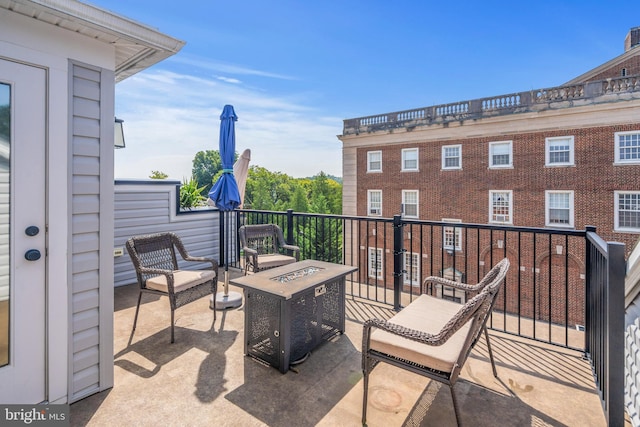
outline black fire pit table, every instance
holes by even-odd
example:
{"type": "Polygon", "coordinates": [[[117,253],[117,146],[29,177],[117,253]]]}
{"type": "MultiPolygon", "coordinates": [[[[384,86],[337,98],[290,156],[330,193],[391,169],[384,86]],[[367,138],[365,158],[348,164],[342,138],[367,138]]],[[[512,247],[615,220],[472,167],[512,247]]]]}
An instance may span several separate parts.
{"type": "Polygon", "coordinates": [[[244,347],[245,355],[252,356],[277,368],[284,374],[289,370],[290,366],[305,360],[312,350],[322,342],[337,334],[343,333],[345,328],[345,277],[358,269],[354,267],[320,261],[305,260],[250,275],[232,279],[230,283],[243,288],[245,297],[245,336],[244,347]]]}

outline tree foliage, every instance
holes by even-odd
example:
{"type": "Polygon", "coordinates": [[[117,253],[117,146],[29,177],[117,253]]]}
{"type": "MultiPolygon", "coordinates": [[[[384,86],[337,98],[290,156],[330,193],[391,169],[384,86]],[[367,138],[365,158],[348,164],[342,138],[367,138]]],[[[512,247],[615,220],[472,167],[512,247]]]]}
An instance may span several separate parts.
{"type": "MultiPolygon", "coordinates": [[[[315,176],[308,178],[294,178],[280,172],[273,172],[261,166],[254,165],[249,168],[246,185],[243,207],[248,209],[276,211],[283,211],[291,209],[297,212],[303,212],[329,214],[342,214],[342,185],[341,180],[321,172],[315,176]]],[[[206,198],[213,184],[222,172],[222,165],[219,150],[207,150],[196,153],[194,158],[192,171],[195,182],[196,188],[201,189],[201,194],[206,198]]],[[[238,158],[237,152],[234,159],[238,158]]]]}
{"type": "Polygon", "coordinates": [[[246,186],[244,205],[247,209],[282,211],[289,209],[299,212],[304,212],[330,214],[340,214],[342,205],[342,185],[334,180],[329,178],[322,172],[311,178],[294,178],[279,172],[272,172],[260,166],[250,166],[246,186]]]}
{"type": "Polygon", "coordinates": [[[222,166],[220,154],[218,150],[207,150],[197,152],[192,163],[192,175],[197,183],[198,188],[202,188],[202,195],[206,197],[214,182],[214,178],[218,172],[222,170],[222,166]]]}
{"type": "Polygon", "coordinates": [[[168,175],[165,173],[160,171],[154,170],[153,170],[150,175],[149,178],[154,179],[164,179],[168,178],[168,175]]]}

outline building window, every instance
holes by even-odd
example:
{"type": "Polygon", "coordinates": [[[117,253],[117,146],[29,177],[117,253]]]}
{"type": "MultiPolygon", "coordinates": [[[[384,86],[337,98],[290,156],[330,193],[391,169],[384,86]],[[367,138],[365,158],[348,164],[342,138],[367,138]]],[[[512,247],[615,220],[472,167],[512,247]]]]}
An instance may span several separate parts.
{"type": "Polygon", "coordinates": [[[404,274],[403,272],[404,279],[404,284],[414,286],[420,286],[420,266],[419,262],[420,258],[418,253],[410,253],[404,252],[404,274]]]}
{"type": "Polygon", "coordinates": [[[418,218],[418,190],[402,190],[402,207],[403,217],[408,218],[418,218]]]}
{"type": "Polygon", "coordinates": [[[418,171],[418,148],[414,148],[410,149],[402,149],[402,171],[418,171]]]}
{"type": "Polygon", "coordinates": [[[615,231],[627,231],[640,232],[640,192],[615,192],[615,231]]]}
{"type": "Polygon", "coordinates": [[[545,191],[546,205],[546,212],[545,225],[553,227],[574,227],[574,191],[545,191]]]}
{"type": "Polygon", "coordinates": [[[382,151],[371,151],[367,153],[367,172],[382,172],[382,151]]]}
{"type": "Polygon", "coordinates": [[[489,168],[507,168],[512,167],[512,141],[505,141],[501,142],[491,142],[489,145],[489,168]]]}
{"type": "Polygon", "coordinates": [[[627,76],[627,70],[626,68],[622,68],[621,71],[621,77],[623,77],[627,76]]]}
{"type": "Polygon", "coordinates": [[[512,219],[513,206],[512,201],[512,191],[489,191],[489,222],[494,223],[512,224],[512,219]]]}
{"type": "Polygon", "coordinates": [[[368,190],[368,200],[367,204],[368,208],[367,215],[372,216],[382,216],[382,190],[368,190]]]}
{"type": "MultiPolygon", "coordinates": [[[[444,226],[443,229],[443,246],[445,250],[453,251],[451,250],[461,251],[462,229],[461,227],[449,226],[444,226]]],[[[443,218],[443,222],[457,223],[461,223],[461,219],[453,219],[443,218]]]]}
{"type": "Polygon", "coordinates": [[[453,145],[449,146],[442,146],[442,170],[451,169],[462,169],[461,160],[461,145],[453,145]]]}
{"type": "Polygon", "coordinates": [[[545,162],[546,166],[569,166],[574,165],[574,136],[562,137],[546,138],[546,158],[545,162]]]}
{"type": "Polygon", "coordinates": [[[632,164],[640,163],[640,131],[635,131],[631,132],[619,132],[615,133],[615,163],[634,163],[632,164]]]}
{"type": "Polygon", "coordinates": [[[372,278],[378,279],[382,279],[383,277],[382,248],[369,248],[368,251],[369,256],[368,261],[368,276],[372,278]]]}

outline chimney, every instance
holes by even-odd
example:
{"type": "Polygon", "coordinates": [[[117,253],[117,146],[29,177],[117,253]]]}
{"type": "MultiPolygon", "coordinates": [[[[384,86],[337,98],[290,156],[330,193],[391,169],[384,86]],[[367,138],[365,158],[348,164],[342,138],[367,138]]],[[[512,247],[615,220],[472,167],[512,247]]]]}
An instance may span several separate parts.
{"type": "Polygon", "coordinates": [[[631,28],[625,39],[625,52],[639,45],[640,45],[640,27],[633,27],[635,28],[631,28]]]}

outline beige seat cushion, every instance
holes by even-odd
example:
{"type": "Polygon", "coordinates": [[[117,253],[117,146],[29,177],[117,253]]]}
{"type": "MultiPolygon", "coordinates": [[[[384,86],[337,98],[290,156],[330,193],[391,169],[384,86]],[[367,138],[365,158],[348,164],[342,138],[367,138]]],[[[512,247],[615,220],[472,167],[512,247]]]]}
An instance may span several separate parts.
{"type": "MultiPolygon", "coordinates": [[[[407,339],[379,329],[374,329],[371,334],[370,346],[372,350],[391,355],[445,372],[451,372],[463,346],[470,329],[471,321],[469,321],[442,345],[438,346],[431,346],[407,339]]],[[[442,328],[459,310],[463,306],[453,302],[425,295],[421,295],[389,320],[389,322],[413,329],[433,334],[437,334],[442,328]]]]}
{"type": "MultiPolygon", "coordinates": [[[[173,270],[174,284],[174,293],[177,293],[192,287],[209,281],[215,278],[215,272],[210,270],[197,271],[187,270],[173,270]]],[[[164,292],[168,292],[166,276],[160,275],[147,279],[146,284],[147,288],[164,292]]]]}
{"type": "Polygon", "coordinates": [[[260,270],[276,267],[289,264],[296,262],[295,257],[288,256],[279,254],[267,254],[263,255],[258,255],[258,264],[257,268],[260,270]]]}

